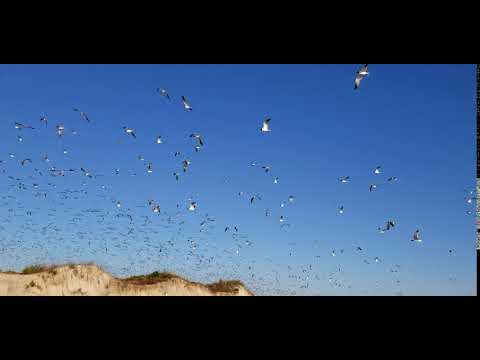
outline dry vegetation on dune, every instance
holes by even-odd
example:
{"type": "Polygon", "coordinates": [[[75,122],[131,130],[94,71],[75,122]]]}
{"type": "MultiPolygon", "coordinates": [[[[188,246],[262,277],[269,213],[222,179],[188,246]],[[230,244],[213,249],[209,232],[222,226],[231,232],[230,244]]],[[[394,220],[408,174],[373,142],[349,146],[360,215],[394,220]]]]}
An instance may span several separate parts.
{"type": "Polygon", "coordinates": [[[140,275],[134,276],[124,279],[118,279],[125,282],[137,285],[150,285],[174,279],[179,279],[186,280],[170,272],[160,272],[156,271],[152,273],[145,275],[140,275]]]}
{"type": "MultiPolygon", "coordinates": [[[[134,276],[124,279],[119,279],[125,282],[137,285],[150,285],[155,284],[174,279],[178,279],[189,282],[180,276],[170,272],[160,272],[156,271],[152,273],[147,275],[134,276]]],[[[238,292],[238,289],[245,286],[241,281],[237,280],[221,280],[214,283],[204,285],[210,290],[215,293],[221,292],[228,293],[234,293],[238,292]]]]}
{"type": "MultiPolygon", "coordinates": [[[[81,266],[83,265],[88,266],[92,266],[95,264],[90,262],[90,263],[75,264],[71,263],[62,264],[56,265],[51,265],[37,264],[25,267],[20,274],[28,275],[42,273],[42,272],[55,273],[55,269],[59,267],[63,267],[67,266],[71,269],[74,269],[76,265],[77,266],[81,266]]],[[[11,273],[15,273],[13,272],[8,272],[11,273]]]]}
{"type": "Polygon", "coordinates": [[[244,287],[246,286],[240,281],[238,280],[221,280],[215,283],[205,285],[210,291],[215,292],[227,292],[225,293],[237,292],[239,288],[244,287]]]}

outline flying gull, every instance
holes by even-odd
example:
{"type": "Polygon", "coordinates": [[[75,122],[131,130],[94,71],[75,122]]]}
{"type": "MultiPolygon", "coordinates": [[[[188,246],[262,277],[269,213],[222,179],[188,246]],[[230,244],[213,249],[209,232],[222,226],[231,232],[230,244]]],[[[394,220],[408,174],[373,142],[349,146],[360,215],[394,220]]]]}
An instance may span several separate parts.
{"type": "Polygon", "coordinates": [[[72,110],[79,113],[82,118],[84,119],[88,122],[90,122],[90,120],[85,112],[82,111],[77,108],[73,108],[72,110]]]}
{"type": "Polygon", "coordinates": [[[369,75],[368,68],[368,64],[366,64],[358,71],[357,71],[355,79],[355,83],[354,90],[358,89],[362,80],[367,76],[369,75]]]}
{"type": "Polygon", "coordinates": [[[387,220],[386,229],[387,231],[391,229],[393,229],[394,225],[395,227],[395,222],[391,220],[389,220],[388,222],[387,220]]]}
{"type": "Polygon", "coordinates": [[[85,175],[86,176],[90,178],[92,178],[92,174],[87,170],[82,167],[81,170],[85,175]]]}
{"type": "Polygon", "coordinates": [[[422,242],[422,239],[420,238],[420,234],[419,230],[416,230],[411,241],[418,242],[422,242]]]}
{"type": "Polygon", "coordinates": [[[129,135],[134,136],[132,137],[136,138],[135,131],[135,130],[131,128],[127,128],[126,126],[123,126],[124,132],[129,135]]]}
{"type": "Polygon", "coordinates": [[[63,136],[65,131],[65,129],[64,125],[60,124],[56,126],[57,133],[59,137],[63,136]]]}
{"type": "Polygon", "coordinates": [[[197,203],[195,202],[191,202],[188,208],[189,211],[195,211],[197,207],[197,203]]]}
{"type": "Polygon", "coordinates": [[[168,100],[170,101],[171,100],[169,95],[167,91],[166,90],[161,88],[157,88],[156,90],[160,95],[164,97],[168,100]]]}
{"type": "Polygon", "coordinates": [[[261,198],[257,195],[253,195],[250,200],[250,203],[252,203],[257,199],[261,200],[261,198]]]}
{"type": "Polygon", "coordinates": [[[186,172],[188,168],[191,163],[189,160],[184,160],[182,164],[183,164],[183,171],[186,172]]]}
{"type": "Polygon", "coordinates": [[[185,110],[190,111],[194,110],[193,109],[192,107],[189,103],[185,97],[186,96],[182,96],[182,102],[185,109],[185,110]]]}
{"type": "Polygon", "coordinates": [[[193,133],[190,136],[190,138],[193,138],[197,139],[198,142],[200,146],[203,146],[204,145],[203,140],[201,134],[193,133]]]}
{"type": "Polygon", "coordinates": [[[22,129],[31,129],[33,130],[34,128],[32,126],[23,124],[21,123],[15,122],[15,129],[21,130],[22,129]]]}
{"type": "Polygon", "coordinates": [[[263,123],[261,130],[261,132],[269,132],[271,131],[270,128],[269,124],[271,120],[272,119],[268,118],[264,120],[263,123]]]}

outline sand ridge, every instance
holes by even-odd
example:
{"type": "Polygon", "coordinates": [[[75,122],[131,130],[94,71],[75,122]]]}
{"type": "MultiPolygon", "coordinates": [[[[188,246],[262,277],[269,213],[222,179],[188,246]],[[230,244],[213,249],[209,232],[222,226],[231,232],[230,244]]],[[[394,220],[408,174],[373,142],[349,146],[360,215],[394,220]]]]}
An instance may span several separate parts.
{"type": "Polygon", "coordinates": [[[166,276],[155,278],[156,280],[145,281],[142,276],[135,279],[137,280],[116,278],[96,265],[92,264],[74,264],[46,267],[37,272],[30,274],[7,272],[0,273],[0,296],[255,296],[244,285],[237,281],[225,282],[220,282],[213,284],[203,284],[189,281],[178,276],[170,274],[166,276]]]}

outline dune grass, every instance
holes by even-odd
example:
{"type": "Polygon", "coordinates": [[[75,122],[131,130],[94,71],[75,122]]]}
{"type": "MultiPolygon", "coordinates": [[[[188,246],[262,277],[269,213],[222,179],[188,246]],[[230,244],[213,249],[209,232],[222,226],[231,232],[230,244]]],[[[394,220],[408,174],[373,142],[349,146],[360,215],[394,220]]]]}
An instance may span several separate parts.
{"type": "Polygon", "coordinates": [[[150,285],[177,278],[181,278],[177,275],[169,272],[160,272],[156,271],[152,273],[145,275],[132,276],[122,280],[130,283],[140,285],[150,285]]]}
{"type": "Polygon", "coordinates": [[[236,293],[240,287],[244,287],[244,285],[241,281],[237,280],[232,280],[224,281],[226,280],[221,280],[215,283],[205,285],[210,291],[215,292],[236,293]]]}
{"type": "MultiPolygon", "coordinates": [[[[162,272],[156,271],[152,273],[145,275],[134,276],[124,279],[125,282],[137,285],[150,285],[174,279],[181,279],[186,280],[175,274],[170,272],[162,272]]],[[[219,292],[230,293],[237,293],[239,288],[244,286],[243,282],[236,280],[220,280],[220,281],[210,284],[205,285],[209,290],[215,293],[219,292]]],[[[190,281],[187,282],[191,283],[190,281]]]]}
{"type": "Polygon", "coordinates": [[[28,275],[29,274],[34,274],[46,271],[50,269],[51,267],[44,265],[33,265],[25,267],[22,271],[22,274],[28,275]]]}
{"type": "Polygon", "coordinates": [[[80,266],[85,265],[89,266],[92,265],[96,265],[92,262],[87,262],[89,263],[84,263],[76,264],[72,263],[56,264],[48,265],[40,264],[36,264],[25,267],[21,272],[21,274],[27,275],[31,274],[35,274],[43,272],[48,272],[55,275],[57,273],[55,269],[61,267],[67,266],[71,269],[75,269],[76,266],[80,266]]]}

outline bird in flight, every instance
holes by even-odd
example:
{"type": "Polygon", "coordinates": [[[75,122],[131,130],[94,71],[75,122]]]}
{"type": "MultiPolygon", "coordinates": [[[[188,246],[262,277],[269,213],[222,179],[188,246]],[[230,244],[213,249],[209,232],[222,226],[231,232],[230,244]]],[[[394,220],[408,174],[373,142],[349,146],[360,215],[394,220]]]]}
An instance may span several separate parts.
{"type": "Polygon", "coordinates": [[[377,166],[374,171],[374,174],[377,175],[381,174],[381,166],[377,166]]]}
{"type": "Polygon", "coordinates": [[[27,158],[21,161],[21,165],[23,166],[27,163],[31,163],[32,161],[31,159],[27,158]]]}
{"type": "Polygon", "coordinates": [[[15,122],[15,129],[21,130],[22,129],[31,129],[33,130],[34,128],[32,126],[23,124],[21,123],[15,122]]]}
{"type": "Polygon", "coordinates": [[[422,242],[422,239],[420,238],[420,234],[419,230],[416,230],[411,241],[418,242],[422,242]]]}
{"type": "Polygon", "coordinates": [[[85,112],[82,111],[77,108],[72,108],[72,110],[79,113],[81,117],[87,121],[88,122],[90,122],[90,120],[85,112]]]}
{"type": "Polygon", "coordinates": [[[190,136],[190,138],[193,138],[197,139],[198,142],[200,146],[203,146],[204,145],[203,140],[201,134],[193,133],[190,136]]]}
{"type": "Polygon", "coordinates": [[[185,110],[190,111],[194,110],[193,109],[192,107],[185,97],[186,96],[182,96],[182,102],[185,109],[185,110]]]}
{"type": "Polygon", "coordinates": [[[468,204],[472,204],[473,200],[476,200],[476,197],[469,197],[465,198],[465,199],[468,204]]]}
{"type": "Polygon", "coordinates": [[[162,137],[161,136],[157,136],[156,141],[157,144],[162,144],[163,142],[162,137]]]}
{"type": "Polygon", "coordinates": [[[45,126],[49,125],[48,124],[48,119],[47,117],[43,117],[39,120],[42,124],[42,122],[45,123],[45,126]]]}
{"type": "Polygon", "coordinates": [[[394,221],[390,220],[388,222],[387,220],[386,229],[387,231],[391,229],[393,229],[393,228],[395,225],[394,221]]]}
{"type": "Polygon", "coordinates": [[[64,125],[60,124],[56,126],[58,136],[60,137],[64,135],[65,129],[64,125]]]}
{"type": "Polygon", "coordinates": [[[126,126],[123,126],[124,132],[129,135],[130,135],[135,138],[136,138],[135,131],[135,130],[131,128],[127,128],[126,126]]]}
{"type": "Polygon", "coordinates": [[[369,75],[368,68],[368,64],[365,64],[361,69],[357,71],[355,79],[355,83],[354,90],[358,89],[362,80],[367,76],[369,75]]]}
{"type": "Polygon", "coordinates": [[[377,186],[378,185],[372,184],[371,184],[369,188],[370,193],[371,192],[375,190],[376,190],[377,186]]]}
{"type": "Polygon", "coordinates": [[[261,132],[270,132],[271,130],[269,124],[271,120],[272,119],[268,118],[264,120],[263,123],[261,130],[261,132]]]}
{"type": "Polygon", "coordinates": [[[339,178],[339,181],[342,183],[347,183],[349,181],[350,177],[348,176],[343,176],[339,178]]]}
{"type": "Polygon", "coordinates": [[[188,209],[190,211],[195,211],[197,207],[197,203],[195,202],[191,202],[188,209]]]}
{"type": "Polygon", "coordinates": [[[397,177],[393,176],[394,177],[390,177],[386,180],[390,182],[392,181],[396,181],[399,179],[397,177]]]}
{"type": "Polygon", "coordinates": [[[261,198],[257,195],[253,195],[250,200],[250,203],[252,203],[257,199],[261,200],[261,198]]]}
{"type": "Polygon", "coordinates": [[[168,93],[165,89],[157,88],[156,90],[160,95],[164,97],[168,100],[170,101],[171,99],[168,93]]]}
{"type": "Polygon", "coordinates": [[[90,178],[92,178],[92,174],[87,170],[82,167],[81,170],[85,175],[86,176],[90,178]]]}
{"type": "Polygon", "coordinates": [[[188,168],[191,163],[189,160],[184,160],[183,163],[183,171],[186,172],[188,168]]]}

